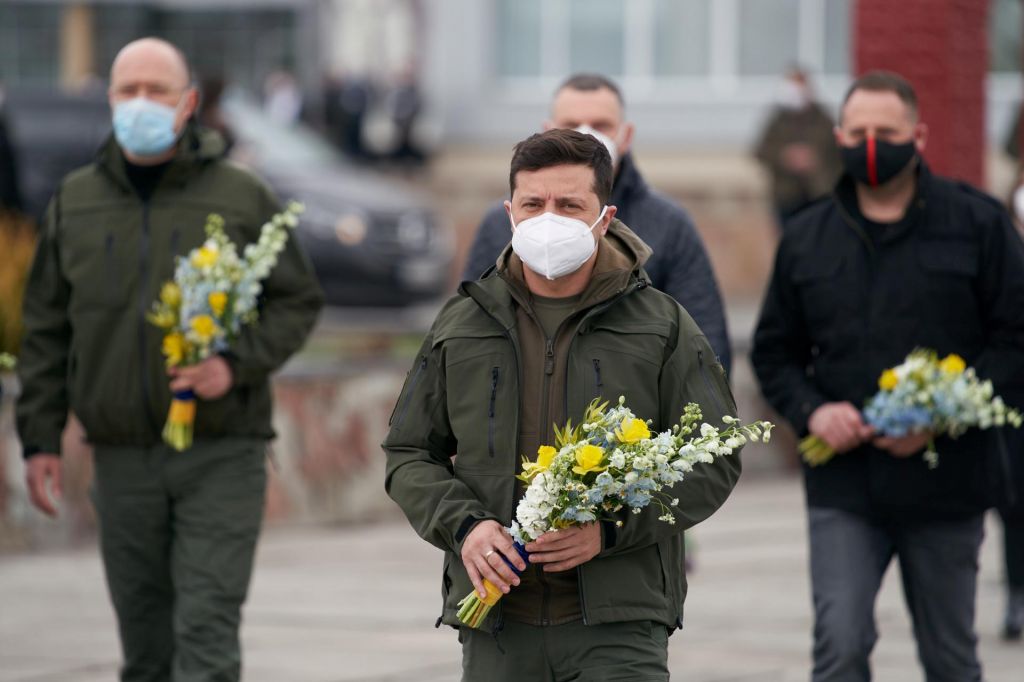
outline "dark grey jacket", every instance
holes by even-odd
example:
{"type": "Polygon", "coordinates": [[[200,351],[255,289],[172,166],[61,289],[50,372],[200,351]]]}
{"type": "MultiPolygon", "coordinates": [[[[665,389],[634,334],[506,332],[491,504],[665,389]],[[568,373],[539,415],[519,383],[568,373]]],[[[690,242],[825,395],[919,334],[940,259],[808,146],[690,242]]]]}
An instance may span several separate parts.
{"type": "MultiPolygon", "coordinates": [[[[684,307],[704,333],[728,373],[731,367],[731,354],[723,304],[710,262],[701,239],[689,214],[684,209],[649,187],[628,154],[623,157],[609,202],[618,208],[616,216],[631,228],[653,251],[653,255],[644,267],[653,286],[671,296],[684,307]]],[[[479,227],[463,273],[463,280],[475,280],[495,264],[500,254],[511,238],[511,225],[503,206],[499,203],[489,210],[479,227]]]]}

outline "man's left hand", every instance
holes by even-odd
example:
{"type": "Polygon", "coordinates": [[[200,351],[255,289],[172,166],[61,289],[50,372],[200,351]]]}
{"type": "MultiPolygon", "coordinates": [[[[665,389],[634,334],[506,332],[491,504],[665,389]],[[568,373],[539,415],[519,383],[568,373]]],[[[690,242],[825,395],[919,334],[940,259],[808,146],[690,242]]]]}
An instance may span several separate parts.
{"type": "Polygon", "coordinates": [[[914,434],[897,438],[893,437],[880,437],[873,440],[873,444],[879,448],[888,451],[891,455],[902,458],[910,457],[925,448],[932,436],[928,433],[914,434]]]}
{"type": "Polygon", "coordinates": [[[566,528],[544,534],[526,546],[531,563],[544,564],[544,572],[566,571],[586,562],[601,552],[601,530],[598,523],[590,523],[582,526],[566,528]]]}
{"type": "Polygon", "coordinates": [[[233,377],[231,367],[222,356],[213,356],[195,365],[171,368],[168,372],[172,379],[170,386],[171,390],[175,392],[190,390],[194,392],[197,397],[206,400],[216,400],[226,395],[233,385],[233,377]]]}

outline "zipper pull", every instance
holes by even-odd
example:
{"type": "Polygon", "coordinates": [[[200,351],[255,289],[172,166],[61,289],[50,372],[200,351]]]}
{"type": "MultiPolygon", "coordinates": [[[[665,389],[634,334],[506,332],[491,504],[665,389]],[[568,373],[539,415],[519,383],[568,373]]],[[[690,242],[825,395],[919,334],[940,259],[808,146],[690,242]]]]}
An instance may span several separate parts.
{"type": "Polygon", "coordinates": [[[554,357],[553,340],[548,338],[546,349],[545,370],[545,374],[549,375],[553,374],[554,366],[554,357]]]}

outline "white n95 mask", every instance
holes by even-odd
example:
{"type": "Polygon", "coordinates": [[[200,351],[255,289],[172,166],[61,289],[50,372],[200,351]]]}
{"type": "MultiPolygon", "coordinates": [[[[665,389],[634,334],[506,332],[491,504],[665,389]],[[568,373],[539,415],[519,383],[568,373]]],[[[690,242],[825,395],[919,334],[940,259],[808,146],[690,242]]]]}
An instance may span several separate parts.
{"type": "Polygon", "coordinates": [[[582,125],[573,129],[579,133],[591,135],[603,144],[610,154],[612,166],[614,167],[619,159],[618,146],[615,140],[588,125],[582,125]]]}
{"type": "Polygon", "coordinates": [[[596,243],[591,234],[592,230],[603,218],[607,210],[605,205],[595,222],[588,226],[584,221],[548,212],[523,221],[517,224],[509,217],[514,231],[511,244],[514,251],[528,268],[552,281],[576,271],[592,256],[596,248],[596,243]]]}

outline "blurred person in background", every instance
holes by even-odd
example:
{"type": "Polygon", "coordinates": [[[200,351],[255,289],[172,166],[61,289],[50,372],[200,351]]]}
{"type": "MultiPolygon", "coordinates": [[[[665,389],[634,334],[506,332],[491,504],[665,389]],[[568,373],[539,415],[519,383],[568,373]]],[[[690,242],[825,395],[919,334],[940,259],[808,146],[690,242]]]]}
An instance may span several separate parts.
{"type": "Polygon", "coordinates": [[[277,70],[268,75],[264,83],[264,110],[271,119],[283,125],[290,126],[299,122],[303,112],[303,95],[298,82],[292,73],[284,70],[277,70]]]}
{"type": "Polygon", "coordinates": [[[217,132],[224,142],[224,154],[229,154],[236,141],[235,136],[223,115],[221,103],[226,86],[225,81],[220,77],[215,76],[203,79],[200,85],[200,101],[197,121],[200,126],[217,132]]]}
{"type": "MultiPolygon", "coordinates": [[[[1024,634],[1024,436],[1017,429],[1005,429],[1003,434],[1008,445],[1011,473],[1010,479],[1015,496],[999,507],[999,512],[1004,526],[1003,540],[1005,575],[1007,585],[1006,606],[1002,631],[1005,640],[1019,640],[1024,634]]],[[[1024,164],[1020,164],[1017,170],[1015,187],[1011,193],[1008,206],[1019,235],[1024,239],[1024,164]]],[[[1024,409],[1024,395],[1003,396],[1017,408],[1024,409]]]]}
{"type": "Polygon", "coordinates": [[[278,211],[278,203],[262,181],[223,159],[224,143],[216,133],[199,130],[192,120],[198,101],[184,54],[166,41],[149,38],[127,44],[113,61],[108,94],[114,130],[93,164],[72,173],[59,184],[43,225],[24,303],[24,334],[18,368],[22,390],[17,406],[18,433],[25,449],[28,489],[32,503],[49,516],[56,516],[61,488],[60,438],[71,409],[82,423],[94,452],[94,493],[106,579],[118,622],[124,662],[120,674],[122,682],[239,680],[241,659],[238,631],[263,512],[266,444],[272,438],[269,375],[300,347],[314,323],[322,300],[310,266],[294,239],[289,241],[262,288],[259,325],[246,326],[225,354],[167,372],[161,352],[163,332],[146,321],[146,313],[174,272],[174,258],[205,242],[205,220],[211,212],[221,214],[238,246],[257,241],[262,224],[278,211]],[[160,433],[174,392],[192,390],[199,400],[193,446],[182,453],[164,444],[160,433]]]}
{"type": "Polygon", "coordinates": [[[933,470],[922,456],[929,434],[881,438],[865,423],[859,408],[877,389],[878,376],[919,346],[960,355],[1003,395],[1016,395],[1024,385],[1024,249],[1002,205],[969,185],[933,175],[921,157],[928,137],[912,86],[897,74],[875,71],[859,77],[846,93],[836,134],[845,170],[833,193],[794,217],[783,235],[755,334],[752,361],[765,398],[802,436],[814,433],[840,454],[821,466],[804,468],[809,525],[810,567],[815,617],[813,682],[865,682],[871,678],[869,658],[877,637],[873,607],[884,573],[894,557],[898,557],[903,586],[927,682],[981,681],[974,624],[978,560],[985,510],[993,504],[1006,475],[994,432],[973,429],[956,440],[940,437],[935,444],[941,458],[933,470]]]}
{"type": "Polygon", "coordinates": [[[754,156],[765,168],[770,176],[772,201],[780,229],[789,218],[805,206],[830,192],[841,172],[841,162],[834,138],[834,122],[822,106],[815,100],[808,76],[801,68],[793,66],[787,73],[779,94],[779,100],[764,128],[755,147],[754,156]]]}
{"type": "MultiPolygon", "coordinates": [[[[710,260],[692,219],[685,210],[647,185],[634,163],[630,150],[634,134],[634,125],[625,119],[624,102],[618,86],[604,75],[578,74],[570,77],[556,91],[551,108],[551,118],[543,124],[544,129],[567,128],[594,135],[607,147],[612,157],[615,175],[612,193],[608,203],[617,207],[617,214],[654,252],[644,266],[653,286],[675,298],[693,318],[707,337],[727,372],[731,369],[731,354],[723,305],[710,260]]],[[[463,273],[463,280],[475,280],[492,267],[512,236],[505,209],[499,201],[488,211],[477,230],[463,273]]]]}

